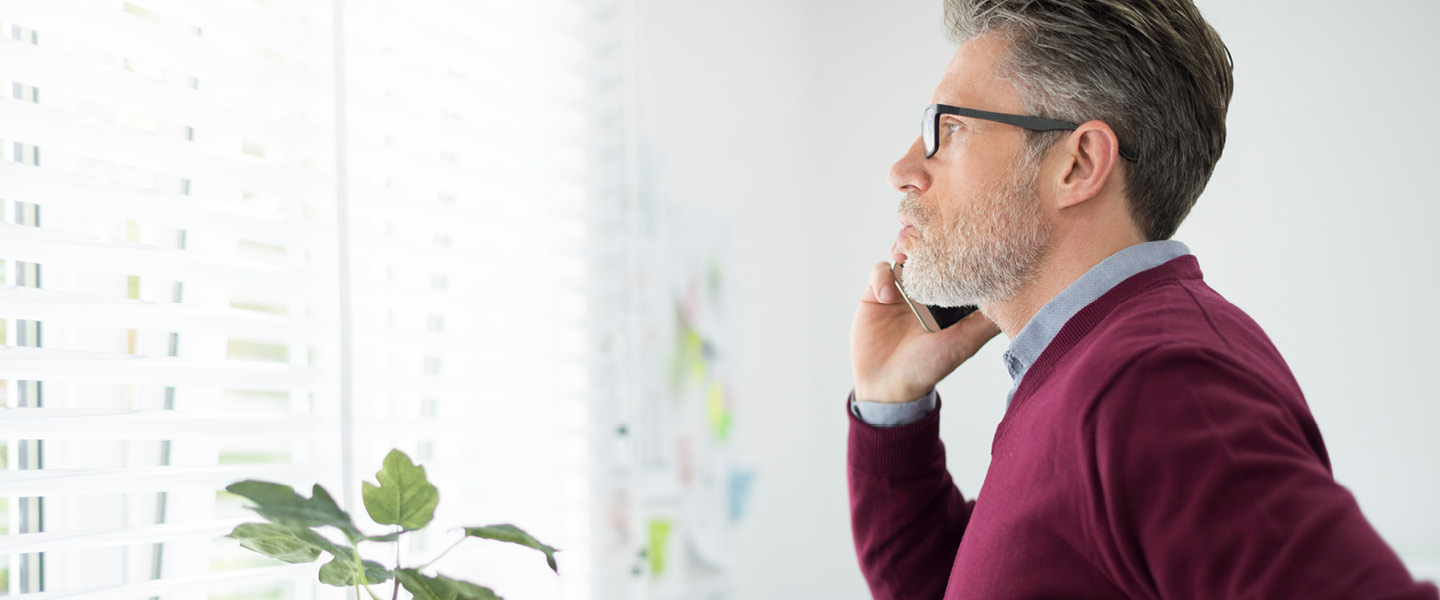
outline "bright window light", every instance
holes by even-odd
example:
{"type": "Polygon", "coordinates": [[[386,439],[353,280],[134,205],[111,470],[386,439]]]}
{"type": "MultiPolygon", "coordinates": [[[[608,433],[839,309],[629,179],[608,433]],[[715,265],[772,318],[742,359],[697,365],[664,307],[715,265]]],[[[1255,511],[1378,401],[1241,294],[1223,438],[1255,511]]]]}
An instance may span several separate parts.
{"type": "Polygon", "coordinates": [[[597,20],[582,0],[475,2],[456,0],[13,0],[0,2],[0,456],[0,590],[14,598],[342,598],[344,591],[315,583],[315,565],[285,565],[218,537],[252,516],[223,486],[246,477],[328,488],[365,524],[358,491],[390,448],[400,448],[426,467],[442,494],[432,532],[401,549],[411,567],[455,542],[452,527],[512,522],[564,551],[559,579],[527,552],[476,544],[454,551],[434,567],[518,598],[590,598],[589,269],[595,79],[589,67],[597,20]]]}

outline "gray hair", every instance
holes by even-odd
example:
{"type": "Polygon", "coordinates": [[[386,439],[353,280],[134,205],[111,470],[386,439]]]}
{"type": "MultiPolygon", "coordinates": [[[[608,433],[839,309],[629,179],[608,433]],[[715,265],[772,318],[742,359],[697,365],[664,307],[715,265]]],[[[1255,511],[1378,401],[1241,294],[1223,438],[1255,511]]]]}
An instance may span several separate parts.
{"type": "MultiPolygon", "coordinates": [[[[946,28],[956,42],[991,33],[1003,35],[1010,43],[1000,69],[1006,79],[1016,85],[1030,114],[1080,123],[1097,119],[1109,125],[1122,143],[1140,155],[1137,162],[1125,162],[1125,187],[1133,220],[1148,240],[1170,239],[1189,212],[1208,181],[1223,150],[1226,134],[1225,119],[1233,89],[1232,61],[1224,43],[1190,0],[944,0],[946,28]]],[[[1027,133],[1026,158],[1036,160],[1066,132],[1027,133]]]]}

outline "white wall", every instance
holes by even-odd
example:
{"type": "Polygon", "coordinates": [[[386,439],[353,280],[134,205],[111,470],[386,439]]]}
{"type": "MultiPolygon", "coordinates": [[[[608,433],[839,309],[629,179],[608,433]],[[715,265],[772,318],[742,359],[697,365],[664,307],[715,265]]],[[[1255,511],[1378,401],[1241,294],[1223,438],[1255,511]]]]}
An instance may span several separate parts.
{"type": "MultiPolygon", "coordinates": [[[[713,2],[638,0],[643,131],[662,156],[664,186],[673,201],[726,214],[734,224],[743,348],[739,439],[760,473],[739,539],[739,598],[867,598],[850,545],[844,475],[849,320],[870,263],[885,259],[896,229],[894,212],[899,196],[885,184],[885,171],[917,134],[918,115],[952,50],[940,31],[938,0],[818,0],[713,2]]],[[[1200,0],[1200,7],[1228,43],[1237,63],[1227,149],[1208,190],[1176,238],[1191,244],[1212,286],[1250,313],[1270,334],[1301,382],[1329,447],[1337,478],[1352,489],[1379,532],[1418,570],[1440,577],[1440,439],[1440,395],[1426,380],[1440,360],[1440,321],[1433,309],[1440,285],[1430,230],[1440,222],[1440,188],[1430,180],[1439,160],[1440,121],[1430,115],[1440,103],[1440,46],[1427,29],[1440,19],[1440,3],[1387,2],[1382,13],[1364,14],[1376,2],[1200,0]]],[[[1000,361],[1002,338],[941,384],[946,403],[943,433],[956,481],[971,494],[982,481],[1008,381],[1000,361]]]]}
{"type": "Polygon", "coordinates": [[[818,310],[828,310],[832,299],[821,296],[824,255],[816,226],[816,172],[823,156],[804,144],[812,131],[819,32],[813,25],[814,13],[806,3],[757,0],[706,2],[639,0],[639,18],[642,87],[641,126],[664,166],[663,188],[675,203],[702,207],[728,217],[733,227],[742,347],[737,436],[749,461],[759,469],[746,520],[738,537],[737,598],[862,598],[868,595],[851,550],[844,476],[844,397],[832,392],[848,377],[841,348],[823,348],[818,310]]]}
{"type": "Polygon", "coordinates": [[[1236,62],[1236,93],[1230,111],[1228,148],[1209,187],[1179,235],[1201,259],[1211,285],[1247,311],[1266,329],[1294,370],[1326,440],[1337,479],[1353,490],[1368,518],[1413,567],[1440,578],[1440,398],[1427,376],[1440,364],[1440,321],[1435,312],[1440,283],[1434,229],[1440,222],[1440,189],[1432,179],[1440,158],[1440,122],[1421,116],[1440,107],[1440,45],[1430,25],[1440,20],[1440,2],[1288,1],[1259,3],[1233,0],[1200,5],[1230,47],[1236,62]]]}

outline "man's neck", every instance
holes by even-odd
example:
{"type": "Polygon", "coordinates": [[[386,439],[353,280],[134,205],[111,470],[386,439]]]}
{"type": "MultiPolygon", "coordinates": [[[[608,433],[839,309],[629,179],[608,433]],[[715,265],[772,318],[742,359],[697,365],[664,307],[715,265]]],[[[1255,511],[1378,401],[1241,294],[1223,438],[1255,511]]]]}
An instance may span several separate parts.
{"type": "Polygon", "coordinates": [[[1040,309],[1101,261],[1128,247],[1144,242],[1143,238],[1131,235],[1118,236],[1105,241],[1079,240],[1073,235],[1065,235],[1062,239],[1056,240],[1038,262],[1032,277],[1012,299],[981,306],[981,311],[998,326],[1007,337],[1013,340],[1040,309]]]}

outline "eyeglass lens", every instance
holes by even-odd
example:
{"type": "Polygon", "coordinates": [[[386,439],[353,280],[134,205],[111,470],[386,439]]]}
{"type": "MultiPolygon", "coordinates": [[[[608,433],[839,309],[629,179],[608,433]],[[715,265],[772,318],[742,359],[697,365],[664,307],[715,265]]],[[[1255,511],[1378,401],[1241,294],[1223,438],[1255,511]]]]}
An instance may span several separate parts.
{"type": "Polygon", "coordinates": [[[925,109],[922,121],[922,136],[924,141],[925,151],[925,157],[930,158],[937,151],[936,134],[936,121],[938,116],[936,107],[932,105],[925,109]]]}

